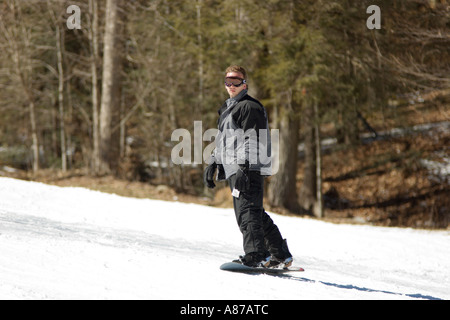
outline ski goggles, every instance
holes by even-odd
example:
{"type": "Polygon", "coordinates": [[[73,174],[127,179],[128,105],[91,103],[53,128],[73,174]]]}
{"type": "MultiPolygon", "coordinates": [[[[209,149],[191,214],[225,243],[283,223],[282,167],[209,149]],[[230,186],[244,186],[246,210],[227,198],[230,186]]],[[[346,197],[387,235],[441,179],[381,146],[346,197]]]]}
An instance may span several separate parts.
{"type": "Polygon", "coordinates": [[[234,86],[235,87],[239,87],[247,82],[246,81],[246,80],[241,78],[235,77],[229,77],[225,78],[225,85],[228,87],[234,86]]]}

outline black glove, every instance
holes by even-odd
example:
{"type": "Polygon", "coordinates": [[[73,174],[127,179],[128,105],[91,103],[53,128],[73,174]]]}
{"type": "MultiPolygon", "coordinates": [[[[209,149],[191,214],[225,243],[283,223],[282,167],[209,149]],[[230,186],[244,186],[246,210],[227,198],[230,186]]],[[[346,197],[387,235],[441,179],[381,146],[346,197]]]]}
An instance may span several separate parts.
{"type": "Polygon", "coordinates": [[[222,164],[218,164],[217,167],[218,172],[217,179],[219,181],[225,180],[226,178],[226,176],[223,165],[222,164]]]}
{"type": "Polygon", "coordinates": [[[248,162],[244,165],[240,165],[236,175],[235,189],[236,189],[241,192],[249,191],[250,187],[250,180],[248,174],[249,169],[248,162]]]}
{"type": "Polygon", "coordinates": [[[218,165],[214,162],[209,165],[206,168],[204,172],[204,183],[207,187],[211,189],[215,187],[214,181],[214,176],[217,166],[218,165]]]}

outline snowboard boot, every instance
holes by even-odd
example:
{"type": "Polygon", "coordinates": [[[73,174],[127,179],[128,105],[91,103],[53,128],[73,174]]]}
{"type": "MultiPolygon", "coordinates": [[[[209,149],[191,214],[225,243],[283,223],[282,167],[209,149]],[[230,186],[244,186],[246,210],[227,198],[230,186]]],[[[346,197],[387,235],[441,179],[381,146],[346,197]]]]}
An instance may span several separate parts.
{"type": "Polygon", "coordinates": [[[281,250],[271,256],[270,261],[268,267],[271,268],[287,268],[292,265],[293,261],[293,258],[291,253],[290,253],[288,248],[286,239],[284,239],[282,243],[282,245],[281,250]]]}
{"type": "Polygon", "coordinates": [[[269,268],[287,268],[291,266],[293,262],[293,258],[291,257],[287,257],[289,258],[282,259],[272,256],[269,263],[269,268]]]}
{"type": "Polygon", "coordinates": [[[256,252],[252,252],[239,257],[239,259],[233,260],[233,262],[242,264],[246,266],[252,267],[256,267],[265,268],[269,266],[271,257],[269,256],[264,255],[266,254],[256,252]]]}

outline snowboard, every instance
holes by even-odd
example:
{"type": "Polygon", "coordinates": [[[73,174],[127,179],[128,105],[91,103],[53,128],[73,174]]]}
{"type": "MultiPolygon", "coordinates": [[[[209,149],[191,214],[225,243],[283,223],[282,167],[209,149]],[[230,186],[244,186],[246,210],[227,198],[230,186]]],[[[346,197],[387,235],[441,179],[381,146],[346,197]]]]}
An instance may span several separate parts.
{"type": "Polygon", "coordinates": [[[278,268],[251,267],[239,263],[233,262],[228,262],[221,265],[220,269],[225,271],[245,273],[261,274],[282,274],[292,272],[299,272],[306,271],[300,267],[278,268]]]}

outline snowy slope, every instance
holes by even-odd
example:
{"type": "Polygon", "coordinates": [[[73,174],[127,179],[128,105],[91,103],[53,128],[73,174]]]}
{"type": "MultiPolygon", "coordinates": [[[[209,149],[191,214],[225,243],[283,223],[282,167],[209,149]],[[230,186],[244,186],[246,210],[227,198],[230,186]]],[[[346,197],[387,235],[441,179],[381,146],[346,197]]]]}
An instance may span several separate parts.
{"type": "Polygon", "coordinates": [[[303,266],[307,271],[280,277],[265,275],[250,275],[230,273],[219,270],[219,265],[241,254],[241,237],[231,209],[220,209],[190,204],[126,198],[79,188],[64,188],[0,177],[0,299],[246,299],[450,299],[450,232],[331,224],[315,220],[271,215],[287,239],[297,265],[303,266]]]}

